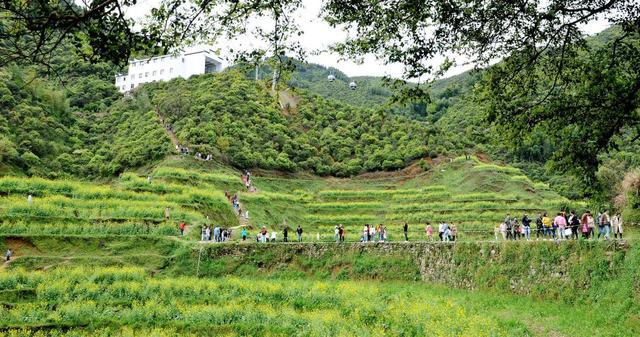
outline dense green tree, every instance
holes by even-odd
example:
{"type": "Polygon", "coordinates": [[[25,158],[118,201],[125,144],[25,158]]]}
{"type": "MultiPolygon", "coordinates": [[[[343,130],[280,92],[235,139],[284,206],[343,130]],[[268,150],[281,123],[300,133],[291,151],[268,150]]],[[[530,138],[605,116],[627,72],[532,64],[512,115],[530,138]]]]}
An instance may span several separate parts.
{"type": "Polygon", "coordinates": [[[264,89],[264,82],[249,80],[240,72],[231,71],[220,74],[194,77],[187,81],[179,79],[168,82],[146,85],[137,92],[134,101],[150,97],[151,102],[174,127],[181,143],[196,151],[206,153],[221,153],[228,158],[233,165],[240,167],[256,167],[289,171],[308,170],[321,174],[348,176],[366,171],[399,169],[426,155],[429,145],[427,141],[433,130],[423,122],[419,122],[381,110],[365,109],[327,99],[302,91],[298,93],[300,100],[295,113],[284,114],[272,95],[264,89]]]}

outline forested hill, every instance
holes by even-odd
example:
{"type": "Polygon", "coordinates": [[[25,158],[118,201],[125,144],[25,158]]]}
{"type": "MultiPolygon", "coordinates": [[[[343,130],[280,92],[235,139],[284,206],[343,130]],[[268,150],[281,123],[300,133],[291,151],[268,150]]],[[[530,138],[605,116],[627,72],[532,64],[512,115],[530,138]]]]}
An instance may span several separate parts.
{"type": "Polygon", "coordinates": [[[180,141],[205,153],[219,153],[237,167],[253,167],[289,171],[309,171],[322,175],[348,176],[369,171],[393,170],[405,167],[414,160],[422,158],[439,149],[443,151],[453,150],[454,144],[447,144],[434,127],[401,115],[390,114],[376,107],[366,109],[300,91],[300,101],[295,109],[288,113],[281,111],[280,107],[261,81],[248,80],[242,73],[232,70],[221,74],[197,76],[187,81],[181,80],[147,85],[137,92],[135,100],[149,99],[153,106],[157,106],[167,122],[173,126],[180,141]]]}
{"type": "Polygon", "coordinates": [[[0,171],[4,173],[36,175],[54,177],[72,175],[86,177],[111,177],[124,171],[153,163],[173,152],[172,145],[155,109],[173,126],[180,142],[204,153],[214,154],[219,159],[239,168],[259,168],[288,171],[308,171],[322,175],[349,176],[369,171],[394,170],[406,167],[415,160],[454,151],[461,146],[456,139],[445,139],[434,126],[380,109],[374,105],[370,108],[361,108],[301,91],[300,103],[293,113],[284,114],[264,83],[247,79],[239,72],[232,70],[220,74],[196,76],[188,80],[178,79],[169,82],[144,85],[128,99],[116,92],[112,84],[98,77],[74,78],[73,85],[64,88],[45,80],[34,80],[28,68],[2,69],[3,82],[0,90],[3,113],[0,117],[0,171]]]}
{"type": "Polygon", "coordinates": [[[126,169],[140,166],[163,158],[172,149],[169,140],[163,129],[156,121],[154,111],[141,109],[142,100],[123,100],[113,84],[95,74],[98,66],[88,66],[94,70],[94,75],[80,76],[71,73],[63,76],[67,84],[64,88],[55,81],[40,79],[36,69],[28,67],[11,67],[0,70],[0,174],[33,175],[53,177],[74,175],[85,177],[95,177],[116,175],[126,169]]]}

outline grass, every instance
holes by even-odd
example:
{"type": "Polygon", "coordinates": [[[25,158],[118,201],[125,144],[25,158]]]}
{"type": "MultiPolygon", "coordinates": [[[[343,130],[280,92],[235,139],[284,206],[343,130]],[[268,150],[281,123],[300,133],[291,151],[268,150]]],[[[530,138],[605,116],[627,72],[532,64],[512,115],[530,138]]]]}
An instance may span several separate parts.
{"type": "Polygon", "coordinates": [[[60,181],[37,178],[9,177],[0,177],[0,228],[6,233],[47,233],[88,234],[104,232],[110,234],[153,234],[176,235],[178,222],[185,222],[191,225],[210,224],[214,222],[224,226],[235,226],[238,222],[228,202],[222,192],[205,183],[195,187],[155,178],[150,184],[146,179],[131,173],[126,173],[110,184],[97,184],[78,181],[60,181]],[[172,212],[169,222],[165,218],[165,210],[168,206],[172,212]],[[34,195],[31,205],[27,201],[27,194],[34,195]]]}
{"type": "Polygon", "coordinates": [[[239,335],[255,333],[266,335],[374,335],[378,332],[396,334],[403,330],[420,334],[439,334],[457,331],[456,335],[508,335],[498,325],[476,313],[468,313],[455,304],[442,298],[431,298],[428,305],[416,305],[421,293],[411,298],[408,291],[401,286],[379,286],[363,288],[353,282],[341,282],[329,285],[322,282],[281,282],[275,284],[266,280],[249,280],[234,278],[203,280],[191,278],[166,279],[148,278],[141,269],[105,269],[93,270],[71,269],[43,274],[19,272],[8,279],[0,276],[0,292],[17,288],[32,290],[35,300],[15,304],[8,310],[1,309],[0,322],[4,327],[46,324],[50,327],[84,326],[91,321],[91,328],[79,329],[89,335],[93,329],[119,328],[125,326],[152,328],[158,327],[191,331],[232,331],[239,335]],[[379,298],[382,292],[389,292],[395,299],[372,301],[365,300],[367,294],[379,298]],[[453,326],[446,323],[449,316],[457,318],[453,326]],[[128,306],[119,305],[135,298],[136,302],[128,306]],[[426,316],[434,317],[427,325],[426,316]],[[47,309],[54,304],[55,310],[47,309]],[[332,294],[328,289],[336,289],[332,294]]]}
{"type": "MultiPolygon", "coordinates": [[[[433,168],[430,172],[412,176],[390,174],[380,178],[366,178],[358,177],[351,179],[321,178],[302,174],[284,174],[260,171],[254,173],[253,181],[258,190],[257,194],[246,192],[240,180],[240,172],[215,162],[203,162],[181,157],[168,159],[148,172],[128,172],[109,184],[97,184],[75,181],[60,181],[35,178],[13,177],[0,178],[0,195],[4,209],[0,218],[4,219],[0,227],[13,233],[32,233],[28,226],[41,223],[48,233],[95,233],[90,227],[94,222],[111,223],[103,227],[111,233],[173,233],[178,221],[185,221],[198,232],[202,224],[209,223],[230,227],[238,224],[223,191],[238,192],[243,211],[249,210],[249,222],[254,228],[265,226],[280,233],[285,224],[292,228],[301,225],[309,233],[320,233],[321,238],[332,238],[334,225],[341,224],[349,226],[349,233],[358,233],[364,223],[385,223],[390,237],[398,238],[402,236],[401,224],[406,221],[411,225],[411,236],[424,236],[424,223],[444,221],[457,223],[459,232],[484,230],[487,238],[492,238],[493,227],[508,214],[554,212],[562,208],[584,209],[585,205],[572,202],[529,180],[518,169],[481,163],[476,159],[467,160],[460,158],[433,168]],[[171,207],[174,222],[164,224],[164,207],[171,207]],[[27,207],[25,200],[28,193],[35,195],[34,205],[27,207]],[[152,183],[147,182],[146,176],[153,176],[152,183]],[[80,226],[74,230],[72,224],[80,226]]],[[[347,237],[356,242],[360,236],[352,235],[347,237]]]]}
{"type": "Polygon", "coordinates": [[[207,246],[202,253],[185,242],[146,236],[113,237],[103,236],[36,236],[18,237],[0,237],[1,250],[8,244],[20,247],[18,256],[9,269],[0,269],[0,335],[20,335],[40,333],[83,336],[134,335],[193,335],[338,336],[438,336],[630,336],[640,332],[638,304],[633,299],[635,270],[640,250],[634,246],[618,246],[606,243],[574,243],[563,245],[547,242],[525,245],[515,243],[501,244],[428,245],[422,244],[360,245],[229,245],[207,246]],[[565,319],[567,313],[579,313],[581,319],[565,319]],[[611,324],[611,315],[616,316],[616,324],[611,324]]]}

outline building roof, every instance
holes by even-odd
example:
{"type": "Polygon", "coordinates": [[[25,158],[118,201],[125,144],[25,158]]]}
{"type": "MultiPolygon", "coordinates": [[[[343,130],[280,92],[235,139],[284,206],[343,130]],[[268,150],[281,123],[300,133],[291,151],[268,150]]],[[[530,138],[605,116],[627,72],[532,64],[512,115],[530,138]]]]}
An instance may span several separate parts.
{"type": "Polygon", "coordinates": [[[205,53],[209,54],[208,56],[212,58],[219,63],[222,63],[222,61],[216,54],[214,50],[210,47],[192,47],[180,53],[174,54],[176,55],[170,54],[162,55],[158,56],[154,56],[147,58],[139,59],[135,59],[129,60],[129,63],[149,61],[155,59],[160,59],[165,57],[174,56],[183,56],[196,54],[201,53],[205,53]]]}

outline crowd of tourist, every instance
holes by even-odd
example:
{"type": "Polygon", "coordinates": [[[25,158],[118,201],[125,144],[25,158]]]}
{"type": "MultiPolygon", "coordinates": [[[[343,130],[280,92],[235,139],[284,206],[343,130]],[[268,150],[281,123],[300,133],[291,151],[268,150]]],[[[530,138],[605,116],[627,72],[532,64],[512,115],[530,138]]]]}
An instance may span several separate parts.
{"type": "Polygon", "coordinates": [[[210,225],[203,225],[201,232],[201,241],[225,242],[229,240],[232,234],[232,229],[228,228],[229,229],[224,229],[219,226],[216,226],[212,229],[210,225]]]}
{"type": "MultiPolygon", "coordinates": [[[[620,214],[609,215],[609,211],[606,209],[594,217],[590,211],[586,211],[580,216],[573,210],[568,213],[564,211],[559,212],[553,217],[546,213],[540,213],[533,219],[525,212],[522,217],[517,217],[507,214],[504,220],[494,228],[494,234],[495,240],[524,240],[529,241],[534,240],[556,240],[601,239],[608,240],[612,238],[623,239],[623,223],[620,214]]],[[[458,235],[458,230],[456,224],[445,222],[438,222],[438,239],[434,237],[434,227],[429,222],[425,226],[425,233],[428,241],[456,242],[458,235]]],[[[385,242],[389,240],[387,228],[384,224],[373,225],[365,223],[359,239],[360,242],[385,242]]],[[[217,226],[206,225],[202,227],[201,241],[226,242],[232,234],[232,229],[223,229],[217,226]]],[[[255,236],[257,243],[278,242],[278,234],[276,230],[268,231],[266,226],[262,226],[255,236]]],[[[225,196],[231,204],[237,216],[249,220],[249,212],[241,209],[238,195],[225,190],[225,196]]],[[[341,224],[334,226],[334,239],[337,244],[346,241],[346,227],[341,224]]],[[[251,181],[251,171],[245,170],[241,177],[244,185],[250,191],[255,191],[251,181]]],[[[289,242],[289,227],[285,222],[282,231],[282,242],[289,242]]],[[[241,233],[242,241],[247,241],[249,237],[248,227],[243,226],[241,233]]],[[[405,241],[409,241],[408,225],[405,221],[402,227],[405,241]]],[[[296,232],[298,242],[302,242],[303,229],[297,225],[296,232]]],[[[185,232],[186,224],[180,223],[179,228],[182,236],[185,232]]],[[[167,206],[165,210],[165,219],[170,220],[170,210],[167,206]]],[[[320,241],[320,233],[317,233],[316,241],[320,241]]],[[[32,199],[30,194],[28,201],[31,205],[32,199]]]]}
{"type": "Polygon", "coordinates": [[[388,238],[387,227],[382,224],[375,225],[365,224],[363,228],[362,234],[360,238],[360,242],[385,242],[388,238]]]}
{"type": "MultiPolygon", "coordinates": [[[[260,243],[277,242],[277,231],[273,230],[270,232],[267,230],[266,226],[262,226],[256,235],[256,242],[260,243]]],[[[289,242],[289,228],[285,223],[282,233],[283,235],[282,242],[289,242]]],[[[247,241],[249,237],[248,228],[244,227],[241,232],[241,238],[243,242],[247,241]]],[[[302,238],[303,230],[301,226],[296,227],[297,242],[302,242],[302,238]]]]}
{"type": "Polygon", "coordinates": [[[566,240],[570,239],[577,240],[581,237],[584,239],[598,239],[602,238],[606,240],[611,239],[612,233],[614,238],[618,238],[622,239],[623,233],[623,223],[620,214],[609,216],[609,211],[606,209],[595,217],[589,210],[585,212],[579,217],[573,209],[568,215],[565,211],[558,212],[553,218],[546,213],[539,213],[533,222],[526,213],[520,220],[516,217],[512,217],[508,214],[503,222],[496,226],[494,230],[495,239],[510,240],[532,240],[532,223],[535,223],[535,239],[552,240],[566,240]],[[596,235],[596,226],[597,228],[597,238],[596,235]]]}

